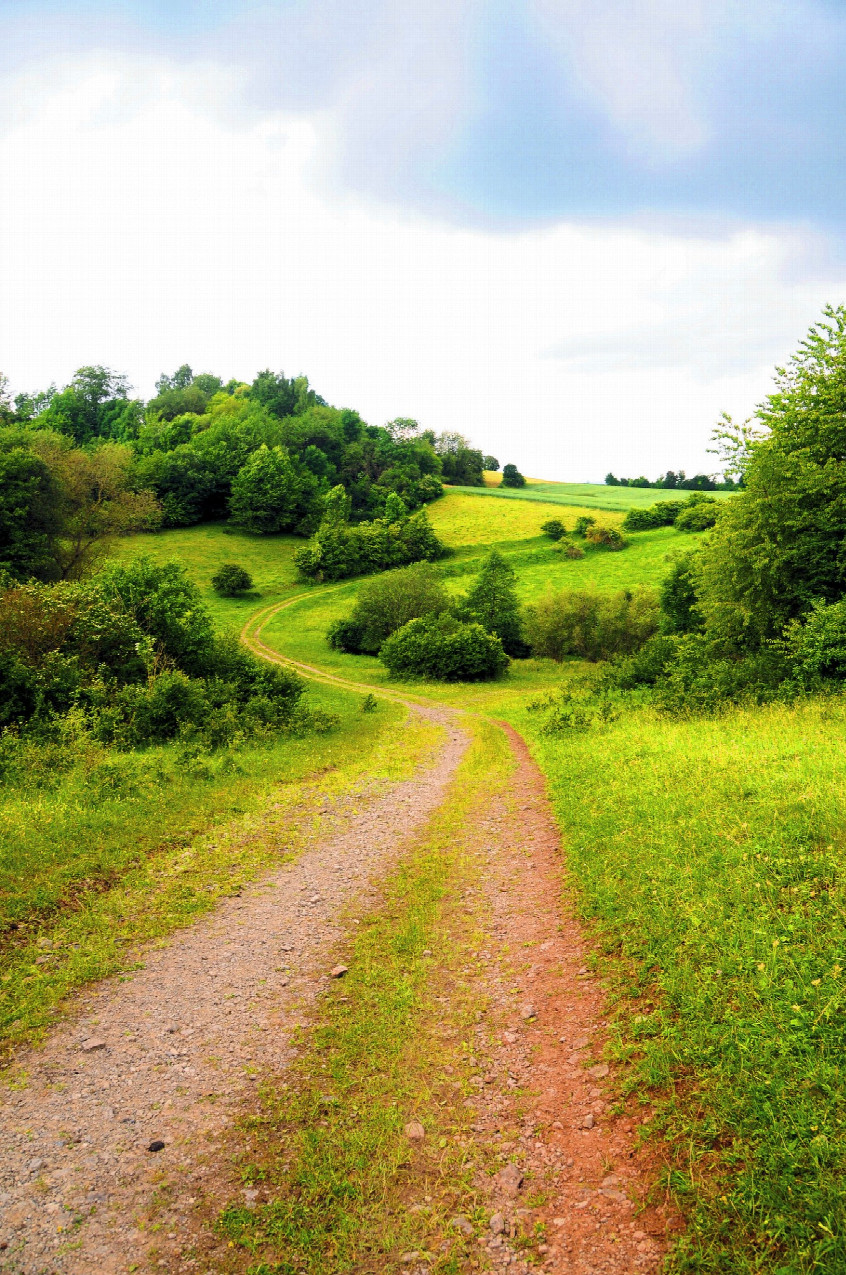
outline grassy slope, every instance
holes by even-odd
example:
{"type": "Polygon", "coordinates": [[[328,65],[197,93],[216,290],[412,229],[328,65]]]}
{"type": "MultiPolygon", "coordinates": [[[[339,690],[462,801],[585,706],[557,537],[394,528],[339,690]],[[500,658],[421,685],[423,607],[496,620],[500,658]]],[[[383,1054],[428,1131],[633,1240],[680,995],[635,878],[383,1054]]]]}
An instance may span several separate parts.
{"type": "MultiPolygon", "coordinates": [[[[579,512],[616,511],[625,513],[628,509],[646,507],[665,499],[685,499],[689,493],[648,488],[612,487],[596,484],[579,484],[550,482],[534,479],[527,479],[527,486],[518,489],[457,487],[452,490],[475,496],[492,496],[499,500],[511,500],[560,505],[580,508],[579,512]]],[[[726,498],[730,493],[715,492],[709,493],[720,499],[726,498]]],[[[552,511],[548,511],[545,516],[553,516],[552,511]]]]}
{"type": "MultiPolygon", "coordinates": [[[[692,1223],[668,1263],[675,1271],[766,1272],[846,1271],[846,1207],[842,1185],[846,1161],[846,1087],[840,1075],[844,1039],[846,878],[843,871],[846,714],[838,700],[728,713],[719,719],[673,722],[643,708],[591,733],[545,738],[525,703],[538,689],[556,684],[580,666],[526,660],[499,684],[477,687],[418,686],[410,690],[505,717],[524,731],[549,779],[573,877],[603,956],[600,963],[619,993],[619,1052],[632,1062],[631,1081],[650,1096],[676,1156],[670,1179],[692,1223]]],[[[522,495],[452,491],[430,511],[442,535],[460,548],[449,566],[456,589],[491,542],[508,548],[526,600],[548,587],[586,582],[603,589],[659,580],[669,555],[694,543],[670,530],[641,534],[624,553],[595,555],[575,563],[556,560],[536,531],[545,514],[522,495]]],[[[267,624],[264,639],[289,654],[376,686],[386,682],[378,661],[332,654],[321,638],[328,621],[349,608],[357,583],[333,591],[318,589],[267,624]]],[[[252,568],[246,537],[240,554],[228,555],[252,568]]]]}

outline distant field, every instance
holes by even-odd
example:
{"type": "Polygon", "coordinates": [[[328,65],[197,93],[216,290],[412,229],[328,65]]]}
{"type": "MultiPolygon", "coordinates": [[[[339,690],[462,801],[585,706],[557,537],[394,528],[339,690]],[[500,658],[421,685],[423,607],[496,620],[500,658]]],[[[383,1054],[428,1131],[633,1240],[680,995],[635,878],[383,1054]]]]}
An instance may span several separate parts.
{"type": "MultiPolygon", "coordinates": [[[[686,498],[689,493],[685,491],[678,492],[648,488],[629,488],[613,487],[597,484],[570,484],[527,479],[527,487],[519,489],[457,487],[448,489],[477,497],[493,497],[500,500],[530,502],[583,507],[579,512],[600,510],[624,512],[631,508],[648,506],[664,499],[686,498]]],[[[708,493],[719,499],[727,498],[732,493],[724,492],[708,493]]]]}
{"type": "MultiPolygon", "coordinates": [[[[578,516],[595,514],[596,508],[574,505],[563,506],[563,502],[554,502],[560,506],[553,512],[533,501],[500,499],[478,499],[486,496],[497,497],[497,491],[468,488],[447,488],[443,497],[426,507],[432,524],[445,543],[451,546],[506,544],[541,537],[541,524],[556,515],[571,531],[578,516]]],[[[603,520],[609,525],[618,526],[622,520],[621,512],[611,511],[603,520]]]]}

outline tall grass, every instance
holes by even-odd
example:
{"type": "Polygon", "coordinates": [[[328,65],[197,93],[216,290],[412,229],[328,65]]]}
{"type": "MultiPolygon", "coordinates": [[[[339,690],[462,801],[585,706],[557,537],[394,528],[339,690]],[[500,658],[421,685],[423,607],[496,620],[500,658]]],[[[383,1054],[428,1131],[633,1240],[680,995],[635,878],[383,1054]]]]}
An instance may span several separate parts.
{"type": "MultiPolygon", "coordinates": [[[[644,709],[600,730],[534,739],[533,747],[549,779],[573,878],[606,960],[601,964],[622,995],[621,1048],[632,1059],[632,1081],[657,1102],[658,1121],[675,1153],[669,1181],[691,1219],[689,1232],[669,1261],[670,1271],[791,1273],[846,1270],[846,1086],[842,1075],[846,1037],[846,753],[846,707],[839,698],[732,712],[715,720],[667,721],[644,709]]],[[[521,724],[528,735],[534,729],[528,716],[521,724]]]]}

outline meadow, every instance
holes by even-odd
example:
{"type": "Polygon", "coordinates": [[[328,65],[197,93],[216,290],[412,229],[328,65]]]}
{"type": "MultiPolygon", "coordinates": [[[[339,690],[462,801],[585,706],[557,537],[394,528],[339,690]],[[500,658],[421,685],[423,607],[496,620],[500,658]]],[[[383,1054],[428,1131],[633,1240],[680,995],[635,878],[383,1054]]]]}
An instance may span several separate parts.
{"type": "MultiPolygon", "coordinates": [[[[451,489],[478,498],[492,496],[498,500],[509,500],[560,505],[571,508],[579,507],[579,512],[607,511],[624,513],[632,508],[645,508],[665,499],[685,499],[689,492],[651,488],[617,487],[600,484],[583,484],[563,483],[527,478],[525,488],[488,487],[484,488],[458,487],[451,489]]],[[[732,493],[715,491],[707,494],[719,499],[727,498],[732,493]]],[[[486,484],[499,476],[486,475],[486,484]]]]}
{"type": "MultiPolygon", "coordinates": [[[[644,1129],[666,1161],[663,1187],[674,1195],[689,1224],[667,1258],[668,1272],[775,1275],[846,1271],[846,1089],[841,1066],[846,1028],[846,877],[842,868],[846,843],[846,711],[839,696],[809,697],[794,704],[730,709],[718,715],[671,718],[633,700],[603,725],[549,734],[534,702],[595,678],[599,666],[533,659],[516,661],[498,682],[473,684],[403,683],[403,693],[509,721],[524,735],[547,778],[564,846],[563,886],[574,891],[612,1002],[612,1054],[651,1118],[644,1129]]],[[[291,557],[298,542],[286,537],[263,539],[201,527],[123,542],[119,552],[177,556],[197,578],[223,627],[239,629],[261,613],[261,639],[285,657],[355,684],[355,689],[316,683],[313,694],[341,716],[334,735],[275,744],[215,762],[199,786],[176,775],[145,797],[143,781],[133,778],[131,829],[148,828],[148,842],[100,831],[127,803],[110,806],[109,777],[94,764],[8,807],[5,826],[21,846],[3,885],[10,892],[40,843],[50,847],[21,914],[61,918],[60,961],[84,963],[80,935],[100,933],[161,874],[166,925],[183,924],[242,876],[273,861],[267,846],[228,876],[225,863],[235,841],[210,835],[214,825],[258,811],[281,767],[295,799],[303,802],[323,769],[337,786],[354,786],[361,774],[408,767],[431,745],[431,736],[397,733],[403,710],[384,699],[375,715],[360,714],[362,691],[396,689],[377,659],[333,652],[324,639],[330,622],[350,612],[360,582],[310,587],[297,582],[291,557]],[[88,847],[113,837],[117,878],[103,893],[89,892],[80,913],[60,908],[73,891],[51,895],[51,865],[94,785],[98,795],[88,847]],[[221,561],[239,562],[255,576],[255,595],[237,600],[217,599],[209,578],[221,561]],[[212,889],[205,891],[203,848],[211,842],[230,847],[208,867],[212,889]],[[180,895],[182,857],[187,854],[192,893],[180,895]],[[173,849],[180,818],[192,835],[173,849]]],[[[561,587],[612,590],[661,582],[675,557],[699,540],[669,528],[631,535],[629,548],[567,560],[539,532],[551,502],[568,527],[588,506],[589,491],[564,484],[531,484],[530,493],[452,489],[428,511],[439,533],[456,551],[440,568],[451,593],[466,590],[492,544],[502,549],[514,567],[524,603],[561,587]]],[[[153,904],[88,971],[120,967],[123,940],[158,932],[153,904]]],[[[593,488],[597,495],[630,502],[608,510],[607,522],[666,493],[636,489],[593,488]]],[[[14,1007],[48,979],[49,964],[33,965],[35,942],[29,940],[14,1007]]],[[[30,1025],[43,1022],[59,995],[46,994],[30,1025]]],[[[102,869],[82,856],[73,871],[90,880],[102,869]]],[[[152,750],[126,767],[158,765],[152,750]]]]}

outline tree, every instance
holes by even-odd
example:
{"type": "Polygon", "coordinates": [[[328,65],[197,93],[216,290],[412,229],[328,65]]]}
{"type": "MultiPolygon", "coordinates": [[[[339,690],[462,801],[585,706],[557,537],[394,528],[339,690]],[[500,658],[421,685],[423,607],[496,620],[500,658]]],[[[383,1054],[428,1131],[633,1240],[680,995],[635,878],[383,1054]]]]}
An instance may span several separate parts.
{"type": "Polygon", "coordinates": [[[484,459],[481,451],[474,449],[467,438],[457,432],[444,432],[439,435],[423,435],[431,439],[435,452],[441,459],[443,480],[451,485],[484,486],[484,459]]]}
{"type": "Polygon", "coordinates": [[[776,388],[756,410],[757,427],[770,433],[754,437],[743,464],[746,486],[727,502],[701,555],[698,579],[699,603],[708,633],[741,650],[756,649],[769,638],[780,636],[786,624],[808,612],[815,601],[836,602],[846,593],[846,411],[846,309],[827,307],[821,322],[813,326],[786,369],[777,369],[776,388]]]}
{"type": "Polygon", "coordinates": [[[276,374],[266,368],[255,377],[250,389],[250,396],[265,407],[274,416],[280,419],[292,415],[297,407],[297,388],[294,380],[286,378],[282,373],[276,374]]]}
{"type": "Polygon", "coordinates": [[[503,469],[503,477],[501,483],[501,487],[514,488],[521,488],[526,485],[526,481],[524,477],[513,464],[506,464],[503,469]]]}
{"type": "Polygon", "coordinates": [[[318,483],[313,474],[294,465],[287,450],[280,446],[269,448],[264,444],[252,454],[233,480],[229,506],[232,525],[254,533],[270,534],[291,530],[304,519],[309,512],[314,512],[317,504],[318,483]]]}
{"type": "Polygon", "coordinates": [[[107,551],[114,539],[120,536],[157,529],[161,522],[161,509],[151,490],[134,490],[132,453],[128,445],[104,441],[87,450],[56,442],[55,436],[33,434],[32,448],[48,466],[59,489],[60,532],[55,544],[55,553],[59,574],[62,579],[77,579],[89,570],[95,559],[107,551]]]}
{"type": "Polygon", "coordinates": [[[523,641],[520,607],[516,593],[515,583],[516,577],[513,568],[500,552],[494,549],[484,561],[475,585],[468,594],[460,608],[460,617],[479,622],[486,631],[499,637],[507,654],[518,657],[526,656],[528,649],[523,641]]]}
{"type": "Polygon", "coordinates": [[[327,635],[330,645],[350,652],[376,654],[390,635],[413,619],[428,615],[441,614],[449,609],[449,599],[441,581],[431,565],[424,562],[386,573],[363,585],[358,593],[350,619],[336,622],[327,635]]]}
{"type": "Polygon", "coordinates": [[[42,579],[55,577],[57,540],[62,525],[60,510],[60,493],[51,471],[42,459],[21,446],[0,454],[0,572],[5,571],[16,579],[25,580],[32,576],[42,579]]]}
{"type": "Polygon", "coordinates": [[[76,371],[70,384],[60,393],[53,395],[45,410],[38,419],[41,424],[71,436],[77,444],[83,445],[102,438],[114,438],[130,434],[141,422],[141,404],[137,401],[131,406],[128,397],[129,385],[126,377],[104,366],[97,365],[82,367],[76,371]],[[121,428],[120,417],[127,414],[131,417],[129,428],[121,428]]]}
{"type": "Polygon", "coordinates": [[[613,473],[609,472],[605,477],[604,481],[605,485],[614,486],[620,486],[619,480],[615,477],[613,473]]]}
{"type": "Polygon", "coordinates": [[[499,462],[493,455],[485,455],[483,458],[483,470],[490,472],[498,472],[500,468],[499,462]]]}
{"type": "Polygon", "coordinates": [[[719,458],[725,479],[742,484],[756,444],[763,436],[762,426],[751,417],[741,422],[735,422],[729,414],[724,412],[712,433],[711,440],[713,446],[707,450],[719,458]]]}

